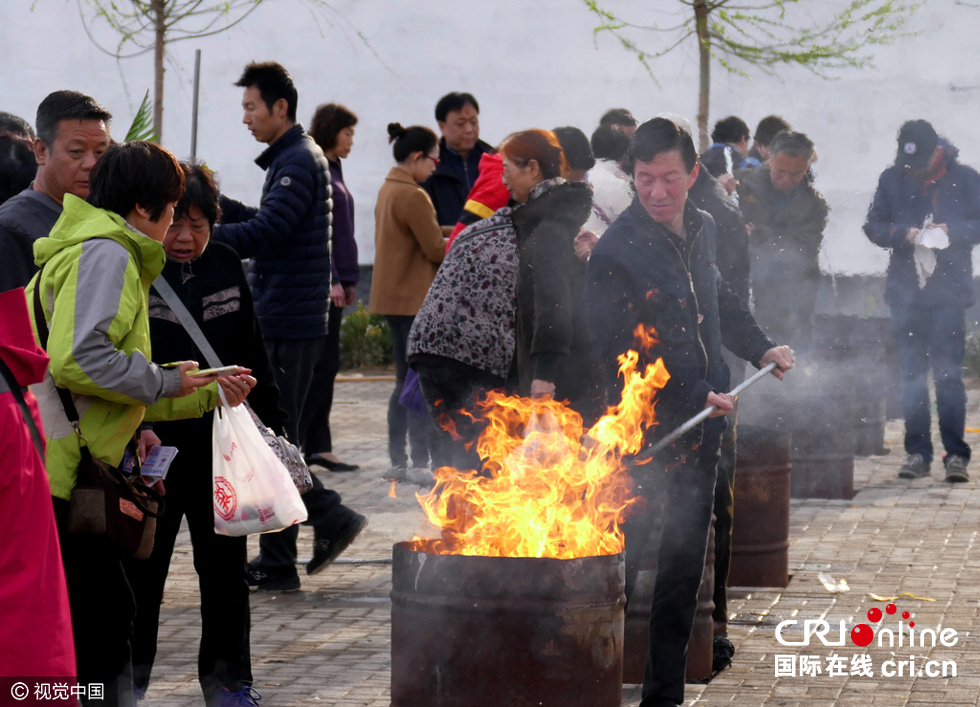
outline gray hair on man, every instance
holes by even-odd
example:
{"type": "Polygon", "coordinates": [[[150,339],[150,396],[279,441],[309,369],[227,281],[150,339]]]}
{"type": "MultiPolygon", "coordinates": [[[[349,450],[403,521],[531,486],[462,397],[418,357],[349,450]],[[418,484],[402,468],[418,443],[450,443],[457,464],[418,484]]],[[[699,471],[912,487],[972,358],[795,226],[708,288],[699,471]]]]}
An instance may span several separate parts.
{"type": "Polygon", "coordinates": [[[777,133],[770,144],[770,152],[772,156],[778,153],[786,154],[791,157],[803,157],[809,161],[814,155],[814,143],[805,134],[789,130],[785,130],[777,133]]]}

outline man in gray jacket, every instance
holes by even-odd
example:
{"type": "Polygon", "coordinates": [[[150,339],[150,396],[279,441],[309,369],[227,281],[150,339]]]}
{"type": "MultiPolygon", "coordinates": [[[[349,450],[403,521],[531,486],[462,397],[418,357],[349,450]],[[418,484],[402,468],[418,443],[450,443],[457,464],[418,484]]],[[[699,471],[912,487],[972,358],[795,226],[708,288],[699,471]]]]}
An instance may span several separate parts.
{"type": "Polygon", "coordinates": [[[61,214],[64,197],[67,192],[85,200],[89,193],[89,175],[97,160],[110,145],[109,126],[111,114],[91,97],[75,91],[63,90],[49,94],[38,107],[36,119],[37,136],[34,147],[38,170],[32,185],[0,206],[0,292],[25,286],[37,269],[34,263],[33,244],[38,238],[46,237],[61,214]]]}

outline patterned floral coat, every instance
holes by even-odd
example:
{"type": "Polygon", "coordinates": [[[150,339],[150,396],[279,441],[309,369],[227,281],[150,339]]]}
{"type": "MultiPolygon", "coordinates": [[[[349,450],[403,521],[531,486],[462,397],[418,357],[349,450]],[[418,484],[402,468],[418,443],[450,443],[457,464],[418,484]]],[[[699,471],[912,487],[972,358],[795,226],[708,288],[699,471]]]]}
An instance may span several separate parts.
{"type": "Polygon", "coordinates": [[[436,275],[411,329],[407,350],[408,357],[419,354],[442,356],[503,378],[507,377],[513,360],[516,343],[516,305],[515,296],[518,263],[517,238],[509,207],[504,207],[489,217],[470,225],[456,237],[436,275]]]}

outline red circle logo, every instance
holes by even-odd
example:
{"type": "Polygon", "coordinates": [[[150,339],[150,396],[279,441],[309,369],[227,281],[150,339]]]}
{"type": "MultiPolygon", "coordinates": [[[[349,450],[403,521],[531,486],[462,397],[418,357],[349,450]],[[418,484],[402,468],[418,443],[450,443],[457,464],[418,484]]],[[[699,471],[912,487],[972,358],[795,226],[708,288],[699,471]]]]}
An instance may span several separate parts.
{"type": "Polygon", "coordinates": [[[237,507],[237,496],[234,487],[226,478],[215,476],[213,482],[214,508],[219,517],[226,521],[230,521],[234,518],[237,507]]]}

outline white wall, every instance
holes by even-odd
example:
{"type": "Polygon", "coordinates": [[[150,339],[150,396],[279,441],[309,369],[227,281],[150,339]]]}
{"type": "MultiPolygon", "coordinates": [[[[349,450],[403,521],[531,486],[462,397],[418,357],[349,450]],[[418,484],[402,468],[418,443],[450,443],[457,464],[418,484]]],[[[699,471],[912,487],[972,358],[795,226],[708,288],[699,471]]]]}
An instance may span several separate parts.
{"type": "MultiPolygon", "coordinates": [[[[345,176],[357,203],[357,236],[364,264],[373,260],[373,202],[391,162],[385,127],[389,121],[435,125],[432,109],[439,96],[451,90],[470,90],[481,103],[481,136],[492,144],[514,130],[572,124],[590,133],[607,107],[626,106],[642,119],[668,109],[694,118],[697,98],[697,61],[693,45],[656,62],[660,86],[608,35],[593,43],[594,18],[580,0],[424,0],[334,0],[329,22],[300,0],[268,0],[243,23],[220,36],[172,44],[166,79],[164,145],[184,157],[189,151],[194,48],[203,49],[199,156],[218,172],[226,194],[257,204],[264,174],[252,161],[262,150],[240,123],[241,90],[232,86],[245,62],[275,59],[291,70],[300,92],[299,118],[305,125],[319,102],[340,101],[359,114],[354,151],[345,164],[345,176]],[[356,34],[359,30],[371,44],[370,50],[356,34]]],[[[877,51],[875,69],[845,71],[837,81],[823,81],[800,69],[783,70],[778,78],[757,74],[752,79],[728,73],[714,65],[711,122],[730,114],[741,115],[751,127],[764,115],[777,112],[814,139],[818,147],[817,184],[833,207],[824,266],[840,272],[881,272],[887,255],[866,241],[860,228],[879,173],[894,158],[896,130],[905,119],[924,117],[960,147],[963,161],[980,168],[976,123],[980,94],[980,42],[980,11],[945,0],[933,0],[918,15],[913,28],[921,34],[877,51]]],[[[33,119],[38,102],[53,89],[73,88],[93,95],[114,113],[116,135],[124,133],[146,89],[153,87],[150,55],[118,62],[97,50],[84,34],[74,0],[2,0],[0,10],[0,108],[33,119]]],[[[847,5],[847,0],[806,1],[820,13],[847,5]]],[[[672,0],[656,0],[656,6],[674,7],[672,0]]],[[[626,9],[638,4],[618,0],[626,9]]]]}

